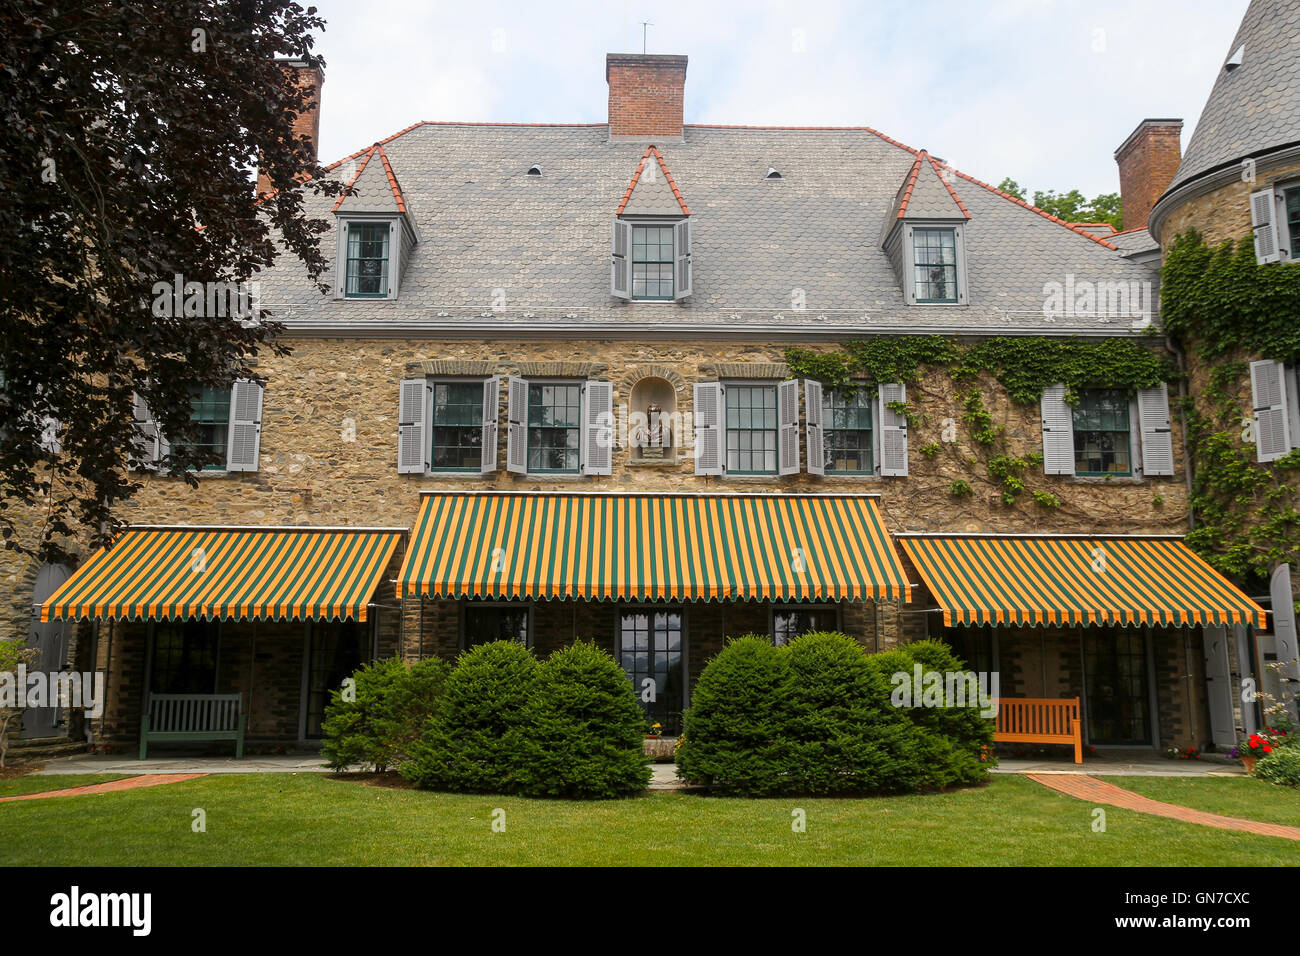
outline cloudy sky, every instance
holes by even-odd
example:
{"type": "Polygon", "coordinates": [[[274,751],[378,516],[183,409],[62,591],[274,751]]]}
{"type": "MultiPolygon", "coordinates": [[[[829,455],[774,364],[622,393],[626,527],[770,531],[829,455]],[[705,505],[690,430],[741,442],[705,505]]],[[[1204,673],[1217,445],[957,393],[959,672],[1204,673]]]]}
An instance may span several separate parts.
{"type": "Polygon", "coordinates": [[[686,122],[757,125],[869,125],[913,147],[924,147],[970,174],[995,184],[1008,175],[1031,189],[1081,189],[1088,195],[1119,190],[1113,151],[1143,117],[1182,117],[1185,146],[1248,0],[925,0],[721,2],[710,0],[616,0],[546,3],[494,0],[449,3],[424,0],[314,0],[329,24],[318,48],[328,61],[322,108],[321,159],[328,163],[423,119],[510,122],[605,122],[604,54],[641,51],[643,21],[650,21],[647,52],[687,54],[686,122]]]}

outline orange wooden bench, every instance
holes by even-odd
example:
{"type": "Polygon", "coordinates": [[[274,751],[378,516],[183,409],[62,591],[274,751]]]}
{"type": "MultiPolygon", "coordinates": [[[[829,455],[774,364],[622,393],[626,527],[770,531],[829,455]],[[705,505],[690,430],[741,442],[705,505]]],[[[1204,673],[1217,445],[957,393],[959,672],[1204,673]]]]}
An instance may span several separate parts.
{"type": "Polygon", "coordinates": [[[1069,699],[999,698],[994,737],[995,742],[1074,744],[1074,763],[1082,764],[1082,744],[1079,697],[1069,699]]]}

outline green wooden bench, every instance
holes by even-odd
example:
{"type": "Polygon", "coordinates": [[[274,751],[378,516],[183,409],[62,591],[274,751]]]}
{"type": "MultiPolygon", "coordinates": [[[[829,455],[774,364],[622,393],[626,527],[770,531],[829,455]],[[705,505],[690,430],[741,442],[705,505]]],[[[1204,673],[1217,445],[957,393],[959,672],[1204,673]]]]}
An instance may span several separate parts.
{"type": "Polygon", "coordinates": [[[150,694],[141,720],[140,747],[139,759],[147,759],[148,744],[153,741],[184,741],[235,740],[235,758],[242,759],[244,742],[245,720],[242,711],[242,694],[231,694],[150,694]]]}

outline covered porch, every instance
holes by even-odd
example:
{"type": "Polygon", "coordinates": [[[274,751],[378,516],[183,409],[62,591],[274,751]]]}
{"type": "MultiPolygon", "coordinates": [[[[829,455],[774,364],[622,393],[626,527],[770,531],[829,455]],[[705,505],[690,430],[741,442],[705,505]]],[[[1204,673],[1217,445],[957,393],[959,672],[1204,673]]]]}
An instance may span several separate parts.
{"type": "Polygon", "coordinates": [[[405,528],[132,526],[109,548],[95,553],[41,607],[41,620],[72,620],[93,631],[93,666],[106,674],[107,698],[101,717],[87,722],[90,737],[99,749],[144,758],[155,748],[237,754],[249,746],[255,753],[309,746],[318,737],[327,697],[361,662],[396,651],[401,622],[396,603],[380,594],[381,580],[394,576],[405,528]]]}

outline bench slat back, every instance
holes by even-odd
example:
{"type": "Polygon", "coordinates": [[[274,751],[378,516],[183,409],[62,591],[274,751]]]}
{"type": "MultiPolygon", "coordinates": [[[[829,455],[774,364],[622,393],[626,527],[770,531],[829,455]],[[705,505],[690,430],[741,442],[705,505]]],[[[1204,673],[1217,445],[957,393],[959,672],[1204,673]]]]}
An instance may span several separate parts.
{"type": "Polygon", "coordinates": [[[238,730],[242,706],[242,694],[219,695],[209,694],[151,694],[149,700],[150,730],[161,733],[223,731],[233,731],[238,730]]]}

